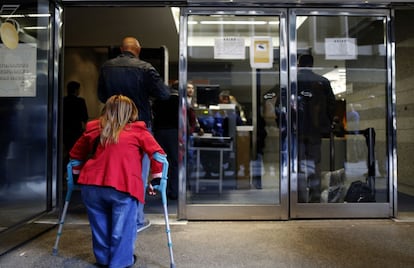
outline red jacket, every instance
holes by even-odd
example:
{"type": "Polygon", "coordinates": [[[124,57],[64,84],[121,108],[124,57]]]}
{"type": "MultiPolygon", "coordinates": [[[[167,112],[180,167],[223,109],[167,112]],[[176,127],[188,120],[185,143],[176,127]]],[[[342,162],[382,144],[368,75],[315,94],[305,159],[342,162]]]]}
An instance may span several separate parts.
{"type": "Polygon", "coordinates": [[[142,180],[142,168],[141,164],[144,153],[147,153],[150,157],[152,178],[161,177],[162,173],[162,164],[152,158],[154,152],[165,153],[149,131],[143,121],[138,121],[128,124],[120,134],[118,144],[111,144],[104,147],[99,143],[93,156],[87,160],[94,147],[96,139],[100,136],[100,124],[99,120],[94,120],[87,123],[85,131],[70,151],[70,158],[83,161],[87,161],[82,168],[78,181],[79,184],[102,186],[112,187],[119,191],[128,193],[142,203],[144,203],[144,186],[142,180]]]}

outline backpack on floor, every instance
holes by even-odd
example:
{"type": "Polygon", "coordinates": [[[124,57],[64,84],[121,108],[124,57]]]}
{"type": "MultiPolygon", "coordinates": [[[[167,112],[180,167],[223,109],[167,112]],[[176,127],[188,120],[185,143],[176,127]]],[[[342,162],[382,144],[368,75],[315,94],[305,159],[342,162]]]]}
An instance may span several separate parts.
{"type": "Polygon", "coordinates": [[[360,181],[356,181],[352,182],[346,194],[344,202],[375,202],[375,197],[372,190],[371,189],[367,183],[360,181]]]}

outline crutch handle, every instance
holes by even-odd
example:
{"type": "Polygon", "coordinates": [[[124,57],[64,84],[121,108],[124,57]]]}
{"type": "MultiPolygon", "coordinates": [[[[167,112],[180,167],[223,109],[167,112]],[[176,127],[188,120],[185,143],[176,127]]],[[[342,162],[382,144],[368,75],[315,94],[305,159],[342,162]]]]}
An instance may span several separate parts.
{"type": "Polygon", "coordinates": [[[163,204],[167,204],[167,193],[166,195],[167,190],[168,170],[169,164],[167,160],[167,156],[163,154],[157,152],[153,154],[153,158],[157,161],[163,164],[162,172],[162,176],[159,185],[153,185],[153,188],[161,193],[162,198],[162,202],[163,204]]]}

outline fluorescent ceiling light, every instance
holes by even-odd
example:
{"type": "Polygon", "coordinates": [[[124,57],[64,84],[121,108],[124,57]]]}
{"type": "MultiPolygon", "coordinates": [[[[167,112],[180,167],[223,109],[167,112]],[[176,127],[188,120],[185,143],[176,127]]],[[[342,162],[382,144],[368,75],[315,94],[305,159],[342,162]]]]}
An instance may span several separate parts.
{"type": "Polygon", "coordinates": [[[171,7],[170,9],[173,17],[176,28],[177,33],[179,33],[179,22],[180,8],[176,7],[171,7]]]}
{"type": "MultiPolygon", "coordinates": [[[[246,21],[232,22],[216,22],[216,23],[208,21],[203,21],[206,22],[202,24],[247,24],[245,25],[257,24],[261,25],[266,24],[261,21],[258,23],[252,23],[252,21],[244,22],[246,21]]],[[[281,23],[278,21],[269,21],[268,24],[271,25],[278,25],[281,23]]],[[[199,23],[196,21],[188,21],[188,25],[195,25],[199,23]]],[[[201,21],[200,23],[202,23],[201,21]]]]}
{"type": "Polygon", "coordinates": [[[45,30],[49,28],[45,26],[31,26],[29,27],[23,27],[23,29],[28,30],[45,30]]]}
{"type": "Polygon", "coordinates": [[[296,29],[299,29],[302,24],[306,21],[308,17],[306,16],[297,16],[296,19],[296,29]]]}
{"type": "Polygon", "coordinates": [[[0,15],[0,18],[7,18],[5,19],[10,18],[22,18],[26,16],[22,15],[0,15]]]}
{"type": "Polygon", "coordinates": [[[263,25],[267,23],[266,21],[200,21],[200,24],[218,25],[224,25],[222,24],[233,25],[263,25]]]}
{"type": "Polygon", "coordinates": [[[31,17],[50,17],[50,14],[29,14],[26,16],[31,17]]]}
{"type": "Polygon", "coordinates": [[[12,18],[20,18],[29,17],[33,18],[38,17],[49,17],[52,15],[48,14],[25,14],[27,15],[19,14],[16,14],[12,15],[0,15],[0,18],[7,18],[5,19],[12,18]]]}

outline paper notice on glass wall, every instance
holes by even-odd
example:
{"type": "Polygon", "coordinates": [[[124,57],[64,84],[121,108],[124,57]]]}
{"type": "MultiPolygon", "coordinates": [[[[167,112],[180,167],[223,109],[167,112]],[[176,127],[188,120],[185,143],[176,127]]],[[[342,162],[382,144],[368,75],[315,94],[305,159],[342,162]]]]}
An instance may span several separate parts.
{"type": "Polygon", "coordinates": [[[214,59],[245,59],[245,42],[244,38],[238,37],[223,37],[221,38],[216,38],[215,40],[214,53],[214,59]]]}
{"type": "Polygon", "coordinates": [[[357,50],[356,39],[354,38],[325,38],[325,55],[326,59],[331,60],[349,60],[356,59],[357,57],[357,50]]]}
{"type": "Polygon", "coordinates": [[[271,37],[254,37],[251,39],[250,52],[250,64],[252,68],[272,68],[273,62],[273,48],[272,41],[271,37]]]}
{"type": "Polygon", "coordinates": [[[0,45],[0,97],[32,97],[36,96],[36,76],[37,70],[36,66],[37,62],[37,49],[36,44],[19,44],[16,49],[10,49],[1,44],[0,45]]]}

